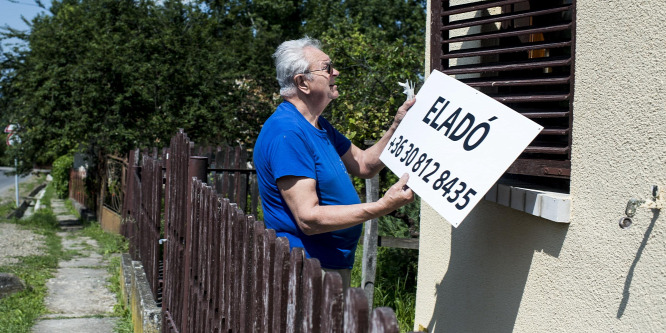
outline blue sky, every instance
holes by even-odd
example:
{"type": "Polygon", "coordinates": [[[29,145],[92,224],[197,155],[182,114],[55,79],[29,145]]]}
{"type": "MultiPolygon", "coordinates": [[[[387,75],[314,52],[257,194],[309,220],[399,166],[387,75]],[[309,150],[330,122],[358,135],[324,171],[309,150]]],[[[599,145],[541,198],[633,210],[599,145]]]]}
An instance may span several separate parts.
{"type": "Polygon", "coordinates": [[[43,0],[42,2],[47,9],[40,8],[33,0],[0,0],[0,27],[4,27],[8,25],[10,27],[23,30],[27,30],[28,26],[22,21],[21,16],[22,15],[29,21],[41,12],[47,13],[51,3],[51,0],[43,0]]]}

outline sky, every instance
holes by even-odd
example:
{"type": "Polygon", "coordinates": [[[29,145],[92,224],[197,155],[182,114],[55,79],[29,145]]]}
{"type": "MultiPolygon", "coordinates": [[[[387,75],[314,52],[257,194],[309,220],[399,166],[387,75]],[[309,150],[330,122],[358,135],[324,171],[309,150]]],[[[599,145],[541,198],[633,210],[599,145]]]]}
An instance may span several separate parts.
{"type": "MultiPolygon", "coordinates": [[[[21,14],[29,21],[40,13],[42,12],[47,13],[51,3],[51,0],[43,0],[42,2],[47,9],[41,8],[32,0],[0,0],[0,27],[8,26],[14,28],[27,31],[28,27],[21,18],[21,14]]],[[[8,43],[3,41],[3,45],[8,43]]],[[[16,40],[13,41],[15,44],[16,40]]]]}

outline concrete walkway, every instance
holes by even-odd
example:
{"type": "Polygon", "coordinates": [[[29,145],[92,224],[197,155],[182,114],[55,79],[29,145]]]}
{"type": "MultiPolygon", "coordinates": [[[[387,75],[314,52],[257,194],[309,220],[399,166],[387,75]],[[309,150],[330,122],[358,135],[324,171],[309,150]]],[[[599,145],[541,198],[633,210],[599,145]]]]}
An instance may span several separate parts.
{"type": "MultiPolygon", "coordinates": [[[[113,316],[113,307],[116,303],[115,295],[111,293],[107,287],[110,275],[106,269],[108,262],[96,252],[98,246],[95,240],[81,235],[82,224],[75,216],[70,214],[64,205],[64,201],[55,199],[51,202],[51,206],[58,219],[62,231],[58,233],[62,240],[63,250],[73,250],[78,253],[71,260],[60,262],[55,277],[47,281],[48,292],[45,301],[48,313],[36,322],[32,332],[39,333],[65,332],[70,333],[109,333],[113,331],[117,318],[113,316]]],[[[36,203],[37,209],[40,204],[36,203]]]]}

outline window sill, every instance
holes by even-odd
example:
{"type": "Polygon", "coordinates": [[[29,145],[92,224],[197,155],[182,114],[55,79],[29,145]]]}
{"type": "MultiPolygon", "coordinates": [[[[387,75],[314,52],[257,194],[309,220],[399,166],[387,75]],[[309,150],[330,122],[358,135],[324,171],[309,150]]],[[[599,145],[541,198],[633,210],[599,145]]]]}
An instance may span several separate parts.
{"type": "Polygon", "coordinates": [[[487,193],[484,198],[489,201],[493,202],[536,216],[552,221],[560,223],[570,223],[571,200],[570,194],[546,191],[533,189],[506,184],[501,184],[497,183],[487,193]]]}

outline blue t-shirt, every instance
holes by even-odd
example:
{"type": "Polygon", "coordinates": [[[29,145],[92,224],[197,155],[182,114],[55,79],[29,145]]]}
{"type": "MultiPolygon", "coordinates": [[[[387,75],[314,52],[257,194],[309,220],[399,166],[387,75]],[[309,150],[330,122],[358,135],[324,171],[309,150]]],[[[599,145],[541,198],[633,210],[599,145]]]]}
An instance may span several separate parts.
{"type": "Polygon", "coordinates": [[[316,190],[320,205],[347,205],[361,203],[341,157],[350,149],[351,142],[334,128],[323,117],[319,117],[320,130],[309,123],[293,104],[286,102],[281,103],[273,114],[264,124],[254,148],[254,161],[257,174],[265,224],[267,228],[275,229],[277,236],[284,236],[288,238],[291,247],[304,247],[307,256],[319,259],[322,267],[332,269],[352,268],[354,261],[354,254],[362,229],[361,224],[345,229],[309,236],[301,231],[280,192],[277,186],[277,179],[286,176],[299,176],[311,178],[316,181],[316,190]]]}

